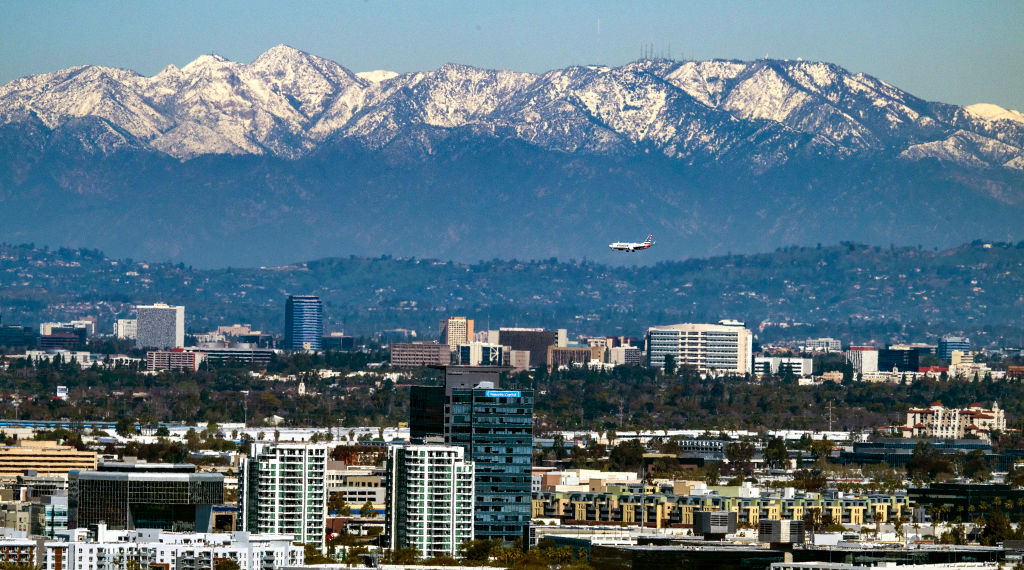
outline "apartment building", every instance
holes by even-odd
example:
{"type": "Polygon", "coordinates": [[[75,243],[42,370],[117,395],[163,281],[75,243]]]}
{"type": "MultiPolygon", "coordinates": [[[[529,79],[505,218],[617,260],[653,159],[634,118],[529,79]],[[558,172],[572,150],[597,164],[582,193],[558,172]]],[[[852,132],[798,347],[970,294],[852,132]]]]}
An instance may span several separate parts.
{"type": "Polygon", "coordinates": [[[42,541],[32,538],[0,538],[0,561],[30,564],[44,570],[124,570],[128,561],[137,561],[141,568],[171,570],[208,570],[215,567],[218,561],[228,559],[237,562],[241,570],[257,570],[301,566],[305,561],[303,546],[293,544],[290,536],[276,535],[258,535],[245,532],[219,533],[190,533],[172,532],[156,529],[124,530],[110,530],[104,522],[96,525],[96,540],[87,540],[85,529],[72,533],[67,541],[42,541]]]}
{"type": "Polygon", "coordinates": [[[393,548],[414,548],[421,557],[456,556],[462,544],[474,539],[474,464],[465,458],[465,452],[461,446],[429,445],[404,445],[388,447],[387,527],[393,548]]]}
{"type": "Polygon", "coordinates": [[[1005,413],[999,408],[998,403],[993,403],[992,409],[986,409],[979,403],[973,403],[965,409],[945,408],[940,402],[935,401],[926,409],[907,409],[905,424],[899,430],[902,435],[909,438],[926,437],[961,439],[968,437],[975,437],[989,442],[991,431],[1002,431],[1006,429],[1005,413]]]}
{"type": "Polygon", "coordinates": [[[303,544],[314,544],[322,549],[324,545],[326,508],[326,466],[329,449],[327,444],[260,442],[251,444],[250,456],[240,462],[238,502],[241,518],[241,530],[263,534],[284,534],[303,544]]]}

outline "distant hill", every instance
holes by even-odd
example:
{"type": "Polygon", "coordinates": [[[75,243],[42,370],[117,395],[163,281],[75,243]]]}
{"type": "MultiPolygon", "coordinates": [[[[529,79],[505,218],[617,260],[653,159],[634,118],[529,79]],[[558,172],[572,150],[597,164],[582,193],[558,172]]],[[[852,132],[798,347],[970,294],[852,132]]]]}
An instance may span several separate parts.
{"type": "Polygon", "coordinates": [[[397,74],[384,71],[356,74],[334,62],[285,46],[274,47],[249,64],[208,55],[148,78],[128,70],[83,66],[21,78],[0,86],[0,240],[100,247],[114,255],[190,261],[207,267],[268,264],[343,254],[375,256],[384,252],[467,261],[497,257],[584,257],[612,265],[631,262],[605,251],[608,242],[639,239],[654,231],[659,244],[644,260],[676,260],[785,246],[852,241],[879,245],[906,243],[945,248],[979,237],[1012,242],[1023,238],[1019,222],[1024,212],[1024,115],[987,104],[964,107],[922,100],[879,79],[829,63],[784,60],[730,61],[642,60],[618,67],[574,66],[537,75],[448,64],[434,71],[397,74]]]}
{"type": "Polygon", "coordinates": [[[503,326],[563,327],[575,334],[642,335],[648,326],[690,321],[712,322],[725,318],[744,320],[763,340],[828,334],[859,341],[921,340],[959,331],[980,342],[998,339],[1019,346],[1024,333],[1024,244],[974,242],[945,251],[869,247],[850,243],[825,247],[792,247],[757,255],[734,255],[630,267],[609,266],[588,261],[496,260],[469,264],[410,258],[329,258],[277,267],[201,270],[177,264],[110,259],[97,250],[35,248],[0,244],[0,308],[7,324],[96,315],[102,330],[109,330],[114,318],[131,316],[132,304],[158,301],[185,304],[188,330],[203,332],[224,324],[248,323],[272,333],[282,331],[285,298],[289,294],[319,294],[325,302],[326,329],[364,335],[395,327],[416,329],[422,338],[433,339],[440,317],[460,314],[476,319],[478,329],[503,326]]]}

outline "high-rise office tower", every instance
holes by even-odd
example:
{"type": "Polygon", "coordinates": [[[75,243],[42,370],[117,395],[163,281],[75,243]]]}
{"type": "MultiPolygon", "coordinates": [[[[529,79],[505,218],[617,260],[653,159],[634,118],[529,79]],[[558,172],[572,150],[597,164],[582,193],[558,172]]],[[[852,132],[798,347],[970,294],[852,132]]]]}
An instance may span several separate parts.
{"type": "Polygon", "coordinates": [[[474,336],[474,321],[465,317],[450,317],[440,321],[439,329],[440,331],[440,343],[448,345],[451,351],[455,351],[461,345],[472,341],[474,336]]]}
{"type": "Polygon", "coordinates": [[[323,322],[323,307],[319,297],[310,295],[290,295],[286,301],[285,348],[292,350],[322,350],[323,322]]]}
{"type": "Polygon", "coordinates": [[[446,366],[444,386],[416,386],[411,391],[410,432],[414,442],[441,442],[462,447],[474,466],[475,493],[474,510],[474,534],[476,539],[498,539],[510,542],[520,538],[531,517],[532,426],[534,396],[532,390],[502,390],[498,388],[499,375],[509,368],[488,366],[446,366]]]}
{"type": "Polygon", "coordinates": [[[966,354],[970,351],[970,341],[967,337],[945,336],[938,341],[937,356],[942,360],[948,362],[952,359],[952,351],[959,350],[966,354]]]}
{"type": "Polygon", "coordinates": [[[474,539],[474,488],[473,463],[465,460],[464,449],[458,446],[428,445],[401,445],[388,447],[386,528],[391,540],[391,548],[413,548],[424,558],[439,556],[457,556],[460,545],[474,539]]]}
{"type": "Polygon", "coordinates": [[[250,456],[243,459],[240,466],[238,499],[241,522],[241,530],[256,533],[285,534],[304,544],[315,544],[322,549],[324,545],[326,508],[326,464],[329,447],[325,444],[287,443],[259,443],[251,444],[250,456]]]}
{"type": "Polygon", "coordinates": [[[184,306],[171,306],[161,303],[151,305],[142,305],[136,306],[136,348],[155,348],[162,349],[184,347],[184,306]]]}

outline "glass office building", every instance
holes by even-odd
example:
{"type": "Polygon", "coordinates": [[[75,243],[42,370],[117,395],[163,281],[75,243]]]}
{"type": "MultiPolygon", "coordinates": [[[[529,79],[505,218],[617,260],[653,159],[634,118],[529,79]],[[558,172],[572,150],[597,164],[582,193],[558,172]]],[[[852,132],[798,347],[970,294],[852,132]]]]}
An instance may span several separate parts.
{"type": "Polygon", "coordinates": [[[223,474],[194,473],[195,466],[190,464],[116,464],[101,464],[98,471],[71,471],[68,476],[68,528],[86,528],[104,521],[111,530],[149,528],[186,532],[209,532],[213,505],[224,503],[223,474]]]}
{"type": "Polygon", "coordinates": [[[291,350],[309,350],[318,351],[322,349],[323,324],[323,306],[319,297],[308,295],[290,295],[286,301],[285,348],[291,350]]]}
{"type": "Polygon", "coordinates": [[[496,539],[512,542],[523,537],[523,528],[529,524],[531,516],[531,489],[533,408],[534,396],[532,390],[503,390],[496,388],[500,373],[509,370],[503,367],[446,366],[445,371],[445,386],[429,387],[414,387],[411,394],[410,429],[413,442],[438,442],[461,447],[474,465],[475,497],[474,535],[476,539],[496,539]]]}

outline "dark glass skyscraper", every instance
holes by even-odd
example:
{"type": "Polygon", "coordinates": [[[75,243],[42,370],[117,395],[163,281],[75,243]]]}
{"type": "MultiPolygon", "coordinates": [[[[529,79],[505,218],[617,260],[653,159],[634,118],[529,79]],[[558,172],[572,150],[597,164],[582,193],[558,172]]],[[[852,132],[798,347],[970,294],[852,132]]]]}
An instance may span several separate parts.
{"type": "Polygon", "coordinates": [[[286,301],[285,330],[285,348],[292,350],[322,350],[323,322],[323,307],[319,297],[310,295],[290,295],[286,301]]]}
{"type": "Polygon", "coordinates": [[[531,520],[531,495],[533,394],[531,390],[498,390],[498,374],[509,369],[502,367],[446,366],[445,371],[445,386],[412,388],[410,422],[411,437],[415,441],[426,442],[443,440],[445,444],[461,446],[475,465],[475,510],[474,533],[476,539],[498,539],[511,542],[522,538],[523,529],[531,520]]]}

